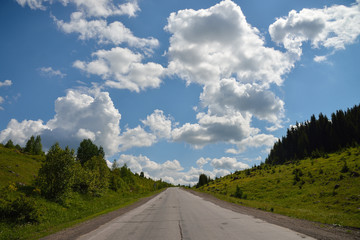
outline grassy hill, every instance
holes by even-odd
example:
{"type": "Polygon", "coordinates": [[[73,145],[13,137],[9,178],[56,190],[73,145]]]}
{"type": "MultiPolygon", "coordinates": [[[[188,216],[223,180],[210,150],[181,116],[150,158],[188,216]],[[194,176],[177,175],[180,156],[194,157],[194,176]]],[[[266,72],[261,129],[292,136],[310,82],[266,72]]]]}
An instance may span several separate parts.
{"type": "Polygon", "coordinates": [[[360,228],[360,147],[346,149],[317,159],[310,159],[310,158],[287,164],[273,166],[266,164],[242,171],[235,172],[235,173],[213,181],[208,184],[201,187],[198,190],[212,194],[221,199],[243,205],[261,209],[298,218],[330,224],[360,228]]]}
{"type": "Polygon", "coordinates": [[[109,188],[97,195],[73,191],[68,192],[64,201],[59,202],[43,197],[34,180],[38,174],[40,168],[45,159],[45,156],[24,154],[14,148],[10,149],[0,145],[0,240],[21,239],[37,239],[65,228],[90,219],[102,214],[130,205],[142,198],[150,196],[162,191],[161,189],[171,185],[160,181],[156,181],[133,173],[127,168],[117,168],[111,172],[126,172],[126,177],[121,176],[121,179],[117,179],[119,185],[116,191],[109,188]]]}
{"type": "Polygon", "coordinates": [[[11,149],[0,146],[0,188],[6,187],[12,183],[21,183],[26,185],[30,185],[35,177],[37,176],[38,171],[41,166],[41,162],[45,159],[45,156],[29,155],[20,153],[17,149],[11,149]]]}

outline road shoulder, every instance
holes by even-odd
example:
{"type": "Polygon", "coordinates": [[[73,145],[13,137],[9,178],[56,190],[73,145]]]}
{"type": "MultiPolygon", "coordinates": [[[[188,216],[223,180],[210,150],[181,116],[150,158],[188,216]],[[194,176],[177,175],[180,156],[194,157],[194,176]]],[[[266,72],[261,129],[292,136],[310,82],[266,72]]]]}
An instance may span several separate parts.
{"type": "Polygon", "coordinates": [[[52,234],[40,239],[43,240],[56,240],[71,239],[75,239],[98,228],[99,227],[124,214],[144,204],[158,195],[163,191],[148,197],[142,198],[138,201],[133,204],[127,206],[114,211],[94,218],[84,222],[77,225],[63,230],[53,234],[52,234]]]}
{"type": "Polygon", "coordinates": [[[258,209],[247,207],[232,203],[227,202],[219,199],[209,194],[188,189],[183,189],[191,193],[215,204],[219,206],[239,213],[246,214],[273,224],[281,226],[306,235],[318,239],[331,240],[356,239],[360,240],[360,229],[354,228],[350,228],[335,226],[299,219],[293,218],[278,214],[264,211],[258,209]]]}

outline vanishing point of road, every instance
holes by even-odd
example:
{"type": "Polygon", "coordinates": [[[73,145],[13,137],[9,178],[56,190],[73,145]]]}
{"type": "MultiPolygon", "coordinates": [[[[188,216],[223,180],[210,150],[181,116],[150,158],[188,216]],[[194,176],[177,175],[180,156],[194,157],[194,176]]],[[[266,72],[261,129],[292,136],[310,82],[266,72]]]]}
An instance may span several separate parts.
{"type": "Polygon", "coordinates": [[[144,240],[186,240],[188,239],[197,240],[224,239],[222,240],[243,239],[274,239],[278,240],[301,239],[314,239],[286,228],[271,224],[259,219],[223,208],[179,188],[169,188],[143,205],[116,218],[106,224],[101,226],[93,231],[79,237],[78,240],[144,240]]]}

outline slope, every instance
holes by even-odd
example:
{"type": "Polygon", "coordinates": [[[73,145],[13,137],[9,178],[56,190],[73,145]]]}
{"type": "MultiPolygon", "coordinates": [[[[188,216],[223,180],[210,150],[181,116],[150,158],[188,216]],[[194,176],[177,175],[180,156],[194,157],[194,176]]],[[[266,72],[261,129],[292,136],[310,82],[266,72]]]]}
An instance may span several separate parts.
{"type": "Polygon", "coordinates": [[[273,166],[265,164],[241,171],[235,173],[213,181],[206,185],[199,188],[200,191],[210,193],[221,199],[236,203],[298,218],[330,224],[360,228],[360,147],[346,149],[320,158],[309,158],[286,164],[273,166]]]}

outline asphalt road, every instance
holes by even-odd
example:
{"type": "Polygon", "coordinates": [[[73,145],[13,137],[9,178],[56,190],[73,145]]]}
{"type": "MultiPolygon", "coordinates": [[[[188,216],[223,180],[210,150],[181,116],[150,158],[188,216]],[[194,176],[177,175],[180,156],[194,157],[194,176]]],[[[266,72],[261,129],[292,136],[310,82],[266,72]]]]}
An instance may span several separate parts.
{"type": "Polygon", "coordinates": [[[105,239],[112,240],[116,239],[125,240],[169,240],[174,239],[178,240],[187,239],[199,240],[220,239],[224,240],[241,239],[274,239],[278,240],[301,239],[314,239],[304,235],[250,216],[234,212],[216,205],[179,188],[170,188],[149,201],[145,204],[113,220],[89,233],[78,238],[80,240],[100,240],[105,239]]]}

